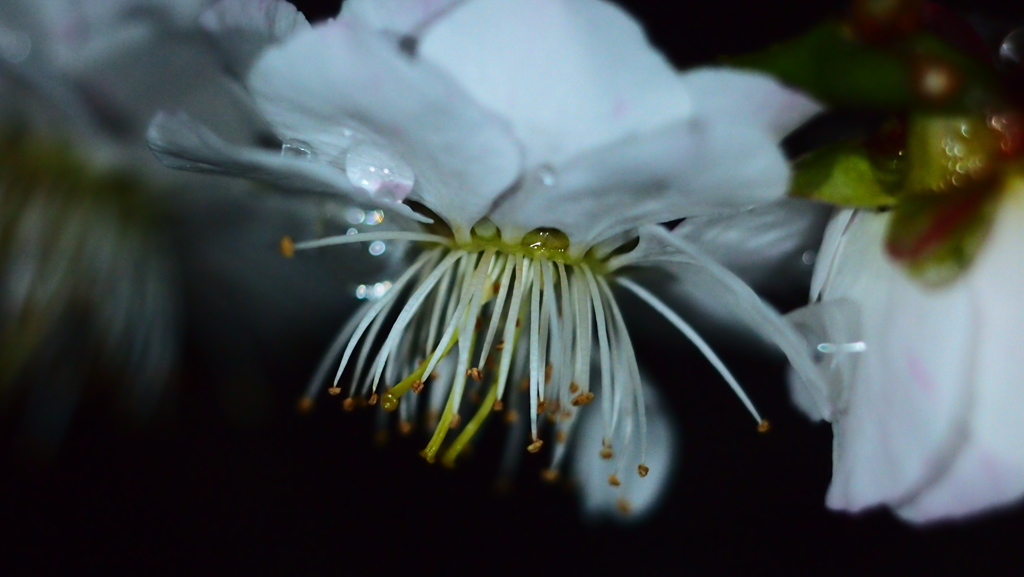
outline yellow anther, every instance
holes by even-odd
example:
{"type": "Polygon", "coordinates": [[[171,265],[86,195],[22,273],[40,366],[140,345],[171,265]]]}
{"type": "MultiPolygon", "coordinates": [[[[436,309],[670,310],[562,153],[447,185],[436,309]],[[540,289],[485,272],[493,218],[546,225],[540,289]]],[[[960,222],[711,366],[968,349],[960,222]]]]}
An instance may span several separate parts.
{"type": "Polygon", "coordinates": [[[546,482],[552,483],[557,482],[560,476],[560,472],[555,469],[546,469],[541,471],[541,478],[546,482]]]}
{"type": "Polygon", "coordinates": [[[398,429],[400,434],[404,435],[408,435],[413,431],[413,426],[411,422],[403,420],[398,422],[398,429]]]}
{"type": "Polygon", "coordinates": [[[639,464],[637,468],[638,474],[641,478],[646,477],[648,474],[650,470],[647,466],[643,464],[639,464]]]}
{"type": "Polygon", "coordinates": [[[608,478],[608,483],[612,486],[616,486],[616,487],[621,485],[621,483],[617,476],[615,474],[611,474],[608,478]]]}
{"type": "Polygon", "coordinates": [[[571,403],[575,407],[582,406],[588,404],[594,400],[594,394],[588,391],[588,392],[581,393],[572,398],[571,403]]]}
{"type": "Polygon", "coordinates": [[[600,453],[600,457],[607,460],[613,458],[614,454],[611,448],[606,447],[606,448],[601,449],[600,453]]]}
{"type": "Polygon", "coordinates": [[[290,236],[283,236],[280,242],[280,253],[287,258],[293,258],[295,250],[294,242],[290,236]]]}
{"type": "Polygon", "coordinates": [[[631,504],[627,499],[623,498],[619,498],[616,503],[616,507],[619,511],[624,514],[629,514],[631,511],[631,504]]]}
{"type": "Polygon", "coordinates": [[[570,393],[575,395],[579,390],[579,386],[576,382],[571,382],[569,388],[570,393]]]}
{"type": "Polygon", "coordinates": [[[328,393],[333,396],[335,396],[341,393],[341,388],[337,387],[331,387],[328,389],[328,393]]]}
{"type": "Polygon", "coordinates": [[[467,370],[466,375],[472,379],[477,382],[481,382],[483,378],[482,371],[478,368],[474,367],[467,370]]]}
{"type": "Polygon", "coordinates": [[[765,433],[770,432],[771,426],[768,420],[762,419],[759,423],[757,429],[759,433],[765,433]]]}
{"type": "Polygon", "coordinates": [[[378,402],[379,398],[378,394],[374,393],[369,397],[368,404],[372,406],[377,404],[376,403],[378,402]]]}
{"type": "Polygon", "coordinates": [[[546,401],[542,400],[540,400],[537,405],[537,414],[540,414],[544,412],[546,408],[546,401]]]}
{"type": "Polygon", "coordinates": [[[349,397],[344,400],[342,404],[344,411],[353,411],[355,407],[355,402],[353,398],[349,397]]]}
{"type": "Polygon", "coordinates": [[[298,412],[303,413],[308,413],[312,410],[314,406],[314,402],[312,398],[303,396],[299,399],[297,403],[297,408],[298,412]]]}
{"type": "Polygon", "coordinates": [[[415,380],[411,385],[411,389],[415,394],[421,393],[425,386],[425,383],[421,380],[415,380]]]}
{"type": "Polygon", "coordinates": [[[493,410],[496,411],[501,411],[504,409],[504,405],[502,401],[500,400],[496,400],[493,405],[493,410]]]}
{"type": "Polygon", "coordinates": [[[503,350],[505,348],[505,344],[504,340],[501,340],[495,345],[495,349],[499,351],[503,350]]]}
{"type": "Polygon", "coordinates": [[[510,424],[514,423],[518,420],[519,416],[517,411],[513,410],[510,410],[505,413],[505,421],[510,424]]]}
{"type": "Polygon", "coordinates": [[[535,439],[527,448],[528,452],[532,453],[536,453],[540,451],[540,450],[543,445],[543,441],[539,439],[535,439]]]}
{"type": "Polygon", "coordinates": [[[449,429],[457,429],[461,423],[461,418],[460,414],[456,413],[452,415],[449,425],[449,429]]]}

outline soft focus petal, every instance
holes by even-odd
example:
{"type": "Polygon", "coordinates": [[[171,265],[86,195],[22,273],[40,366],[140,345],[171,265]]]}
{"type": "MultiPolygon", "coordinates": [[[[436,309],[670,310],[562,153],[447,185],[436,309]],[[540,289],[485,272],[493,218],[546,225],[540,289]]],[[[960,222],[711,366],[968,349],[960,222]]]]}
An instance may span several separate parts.
{"type": "Polygon", "coordinates": [[[197,172],[242,176],[287,188],[316,192],[340,194],[358,204],[386,209],[400,215],[422,221],[427,220],[403,205],[376,199],[360,188],[353,186],[344,172],[332,165],[285,157],[280,154],[261,149],[230,144],[222,140],[200,124],[183,114],[174,115],[161,113],[152,122],[148,135],[150,148],[160,161],[168,167],[197,172]]]}
{"type": "Polygon", "coordinates": [[[416,34],[437,18],[464,0],[347,0],[343,3],[340,17],[357,19],[373,29],[404,35],[416,34]]]}
{"type": "MultiPolygon", "coordinates": [[[[834,418],[835,451],[833,481],[826,499],[829,507],[854,511],[883,503],[895,505],[913,497],[945,473],[965,439],[971,397],[970,377],[976,366],[975,344],[979,334],[978,302],[963,283],[936,290],[923,289],[882,253],[882,244],[888,216],[861,212],[850,223],[821,294],[823,303],[846,298],[859,305],[861,337],[867,348],[862,352],[834,353],[857,356],[854,378],[845,384],[848,407],[834,418]]],[[[831,344],[844,345],[845,336],[825,335],[831,344]]]]}
{"type": "Polygon", "coordinates": [[[446,76],[428,64],[412,60],[393,43],[356,22],[340,19],[299,34],[284,44],[268,49],[252,69],[248,82],[251,93],[273,127],[284,140],[295,139],[309,144],[323,162],[344,166],[346,151],[360,142],[374,146],[408,164],[415,174],[415,187],[409,196],[449,219],[457,235],[468,235],[469,228],[486,213],[495,198],[517,178],[520,170],[520,149],[502,120],[480,108],[446,76]]]}
{"type": "Polygon", "coordinates": [[[613,517],[626,521],[637,521],[651,513],[668,488],[678,462],[677,430],[666,402],[652,386],[644,386],[645,407],[647,422],[647,450],[645,463],[649,468],[648,476],[640,478],[633,464],[640,462],[640,447],[636,441],[627,446],[622,439],[611,439],[612,445],[618,449],[613,459],[603,459],[600,455],[602,448],[603,425],[601,413],[595,409],[582,412],[572,464],[572,472],[578,483],[584,512],[593,517],[613,517]],[[621,485],[613,487],[608,480],[613,474],[621,485]]]}
{"type": "Polygon", "coordinates": [[[482,105],[509,120],[519,140],[525,145],[527,168],[534,168],[543,164],[561,164],[587,150],[607,145],[630,135],[649,132],[671,122],[686,118],[691,110],[688,95],[672,66],[651,46],[639,24],[617,6],[600,0],[475,0],[458,6],[429,28],[422,39],[417,55],[444,68],[482,105]]]}
{"type": "Polygon", "coordinates": [[[263,50],[272,45],[284,41],[296,33],[309,29],[309,24],[301,13],[290,3],[283,1],[222,0],[201,15],[200,22],[204,29],[212,35],[219,47],[228,59],[233,72],[240,78],[244,78],[252,64],[263,50]]]}
{"type": "Polygon", "coordinates": [[[704,68],[687,72],[682,77],[693,102],[694,109],[715,118],[729,118],[735,122],[764,129],[779,141],[796,128],[824,109],[819,103],[797,91],[787,88],[771,77],[763,74],[722,68],[704,68]]]}
{"type": "Polygon", "coordinates": [[[820,244],[821,235],[831,211],[827,205],[796,199],[783,199],[776,202],[733,213],[688,218],[671,231],[676,235],[700,247],[710,256],[734,272],[751,285],[760,288],[769,285],[788,285],[807,280],[791,271],[794,264],[801,263],[808,248],[820,244]]]}
{"type": "Polygon", "coordinates": [[[773,137],[762,131],[739,124],[726,123],[698,114],[698,118],[676,123],[651,133],[631,137],[575,158],[549,172],[542,170],[525,178],[522,188],[502,200],[490,217],[511,241],[537,227],[558,228],[570,237],[573,252],[580,254],[597,242],[645,224],[664,222],[686,217],[732,211],[776,200],[785,194],[789,177],[789,165],[773,137]]]}
{"type": "Polygon", "coordinates": [[[948,472],[936,483],[911,502],[897,510],[902,517],[917,522],[962,516],[1018,500],[1024,495],[1024,420],[1020,417],[1024,407],[1024,388],[1021,384],[1024,373],[1024,338],[1021,333],[1024,317],[1020,288],[1024,278],[1024,264],[1019,255],[1024,242],[1024,184],[1018,181],[1013,185],[1002,205],[992,233],[965,278],[977,302],[977,335],[973,373],[965,379],[973,394],[966,443],[948,472]]]}

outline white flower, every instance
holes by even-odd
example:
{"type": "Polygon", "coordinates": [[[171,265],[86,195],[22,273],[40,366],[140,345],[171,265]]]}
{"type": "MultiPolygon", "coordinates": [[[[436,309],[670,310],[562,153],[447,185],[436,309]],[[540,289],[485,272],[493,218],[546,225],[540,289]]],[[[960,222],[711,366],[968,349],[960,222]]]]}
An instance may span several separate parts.
{"type": "MultiPolygon", "coordinates": [[[[234,58],[234,69],[283,143],[280,153],[229,144],[183,114],[162,114],[150,125],[150,146],[166,165],[183,169],[241,175],[293,188],[340,194],[358,205],[386,209],[406,230],[344,236],[284,245],[285,252],[355,242],[402,240],[422,242],[423,250],[382,299],[367,303],[342,332],[324,363],[342,357],[330,392],[339,394],[346,374],[348,408],[364,396],[397,413],[407,430],[424,395],[437,427],[423,455],[451,463],[494,407],[516,408],[521,377],[531,437],[522,444],[535,453],[544,445],[545,411],[557,442],[568,439],[580,409],[598,396],[599,454],[612,461],[613,481],[634,469],[642,478],[649,472],[644,392],[629,335],[611,289],[616,283],[655,307],[703,351],[760,423],[760,416],[717,356],[684,321],[647,290],[619,274],[624,267],[657,266],[679,275],[695,269],[710,273],[733,306],[773,339],[810,379],[816,375],[799,336],[743,282],[679,234],[658,224],[684,218],[702,219],[776,201],[786,192],[790,169],[777,141],[820,107],[762,75],[714,69],[678,73],[649,44],[637,23],[616,6],[599,0],[475,0],[462,2],[417,0],[348,0],[337,19],[311,27],[288,3],[227,1],[203,15],[204,22],[234,58]],[[484,402],[468,412],[462,400],[477,395],[484,402]],[[455,425],[462,430],[444,451],[442,442],[455,425]]],[[[552,470],[559,469],[568,445],[556,442],[552,470]]],[[[655,451],[669,459],[667,442],[655,451]]]]}
{"type": "MultiPolygon", "coordinates": [[[[1024,374],[1024,313],[1019,286],[1024,274],[1020,251],[1024,243],[1024,183],[1013,177],[1005,190],[993,230],[968,270],[950,285],[931,289],[916,282],[884,253],[883,240],[889,215],[864,212],[840,211],[828,228],[812,288],[812,305],[790,314],[822,352],[822,367],[828,375],[824,393],[829,400],[834,437],[834,471],[826,502],[830,508],[854,512],[883,504],[905,519],[916,523],[965,516],[1019,500],[1024,493],[1024,392],[1021,379],[1024,374]]],[[[814,418],[822,417],[797,388],[796,401],[814,418]]]]}

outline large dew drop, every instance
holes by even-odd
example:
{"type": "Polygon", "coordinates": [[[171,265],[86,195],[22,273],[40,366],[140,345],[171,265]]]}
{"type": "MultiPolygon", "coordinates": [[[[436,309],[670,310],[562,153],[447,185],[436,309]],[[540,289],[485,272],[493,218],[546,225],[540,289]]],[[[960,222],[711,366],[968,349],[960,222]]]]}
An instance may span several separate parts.
{"type": "Polygon", "coordinates": [[[351,148],[346,155],[345,168],[348,178],[352,184],[367,191],[375,198],[391,202],[400,202],[406,198],[412,190],[415,180],[414,172],[410,167],[396,156],[373,144],[364,143],[351,148]]]}

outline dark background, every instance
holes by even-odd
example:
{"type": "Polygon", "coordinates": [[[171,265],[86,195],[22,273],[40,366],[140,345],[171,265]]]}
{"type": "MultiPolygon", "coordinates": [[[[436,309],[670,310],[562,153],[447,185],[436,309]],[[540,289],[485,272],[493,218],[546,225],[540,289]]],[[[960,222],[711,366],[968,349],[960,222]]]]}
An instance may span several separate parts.
{"type": "MultiPolygon", "coordinates": [[[[424,439],[394,439],[384,448],[375,447],[372,415],[343,413],[327,402],[309,417],[294,412],[295,401],[339,320],[331,318],[286,336],[288,346],[256,351],[263,363],[251,389],[255,410],[240,410],[233,401],[246,398],[248,367],[235,367],[233,382],[225,384],[224,372],[197,341],[205,319],[186,314],[186,364],[163,415],[143,427],[115,415],[103,401],[86,399],[58,453],[46,462],[6,448],[0,457],[0,575],[62,574],[86,566],[112,573],[153,574],[365,574],[369,572],[589,572],[710,574],[801,575],[866,574],[881,570],[919,574],[995,574],[1005,562],[1024,559],[1024,513],[1011,511],[973,522],[918,530],[902,524],[883,511],[855,518],[828,512],[822,504],[830,476],[831,435],[827,426],[809,424],[788,406],[781,362],[739,349],[722,349],[723,357],[775,427],[770,435],[756,435],[747,416],[705,360],[679,340],[638,340],[639,353],[679,418],[684,448],[674,486],[654,516],[638,527],[583,522],[570,488],[543,484],[536,475],[544,463],[525,458],[512,492],[500,495],[493,489],[503,437],[497,426],[488,431],[473,456],[454,472],[427,465],[416,455],[424,439]]],[[[752,50],[795,34],[841,9],[843,2],[790,1],[770,2],[623,2],[646,25],[655,43],[680,67],[708,61],[721,55],[752,50]]],[[[959,2],[946,5],[991,18],[998,28],[1022,16],[997,10],[994,2],[959,2]]],[[[312,19],[336,13],[338,2],[296,2],[312,19]]],[[[5,423],[2,442],[8,448],[13,428],[5,423]]]]}

